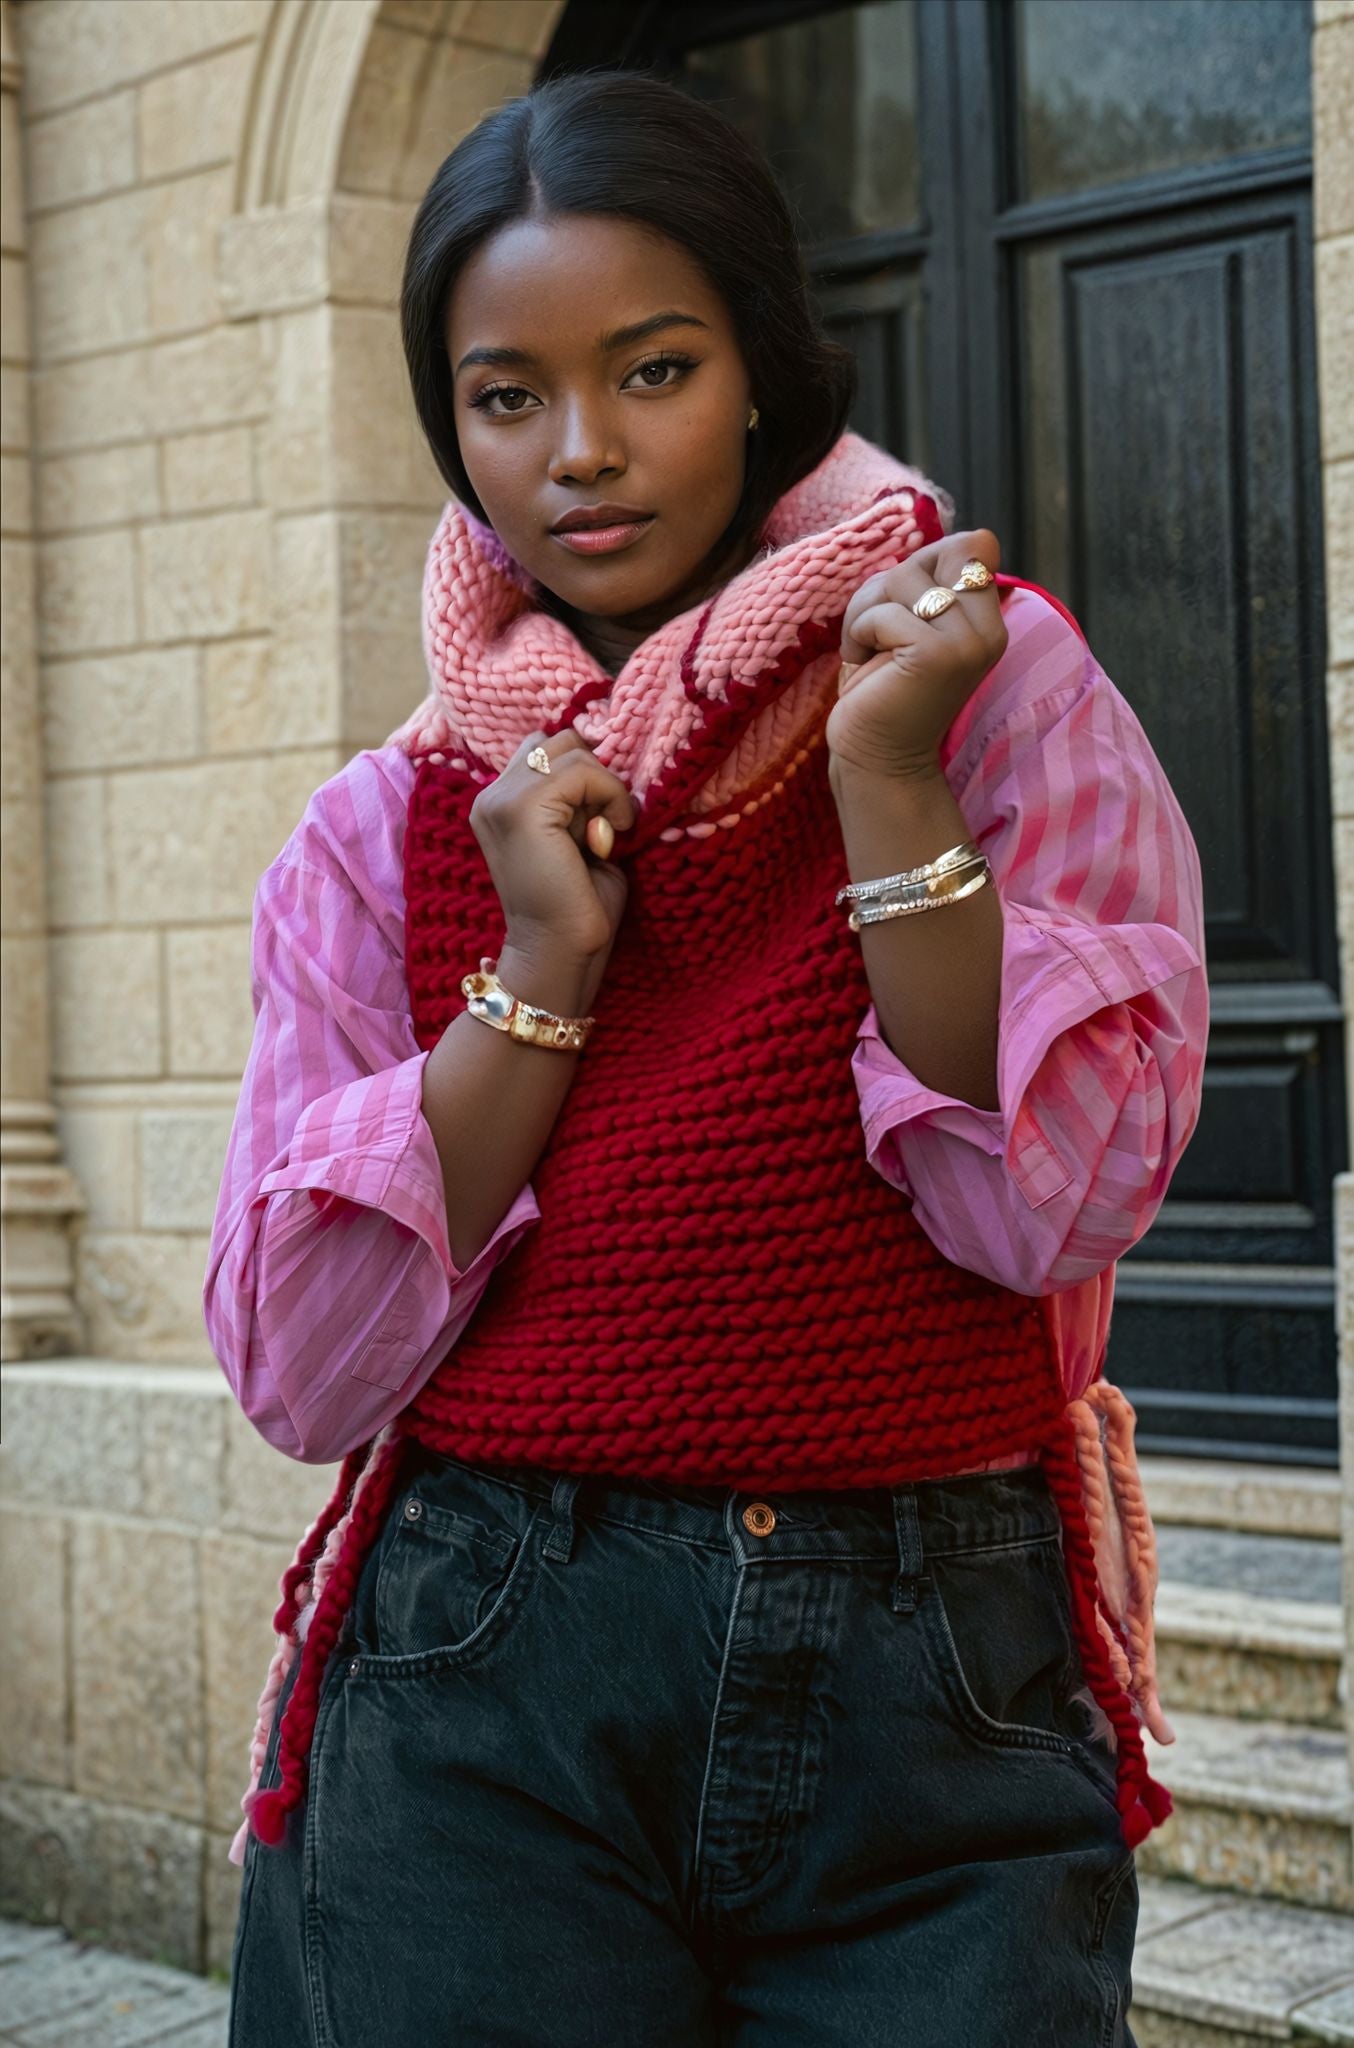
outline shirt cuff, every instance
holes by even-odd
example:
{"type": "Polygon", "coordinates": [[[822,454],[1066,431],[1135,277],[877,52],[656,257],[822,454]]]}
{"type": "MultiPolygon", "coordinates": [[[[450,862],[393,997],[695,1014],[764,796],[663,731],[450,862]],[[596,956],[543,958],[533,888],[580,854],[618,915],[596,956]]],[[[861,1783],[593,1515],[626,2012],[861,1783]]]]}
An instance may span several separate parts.
{"type": "Polygon", "coordinates": [[[903,1157],[902,1133],[917,1122],[1003,1160],[1029,1208],[1037,1208],[1061,1192],[1074,1177],[1074,1165],[1063,1159],[1041,1129],[1032,1084],[1054,1040],[1105,1007],[1129,1000],[1203,964],[1194,948],[1175,928],[1160,924],[1090,926],[1004,901],[1005,927],[998,1054],[999,1109],[985,1109],[928,1087],[900,1060],[881,1035],[876,1006],[871,1003],[860,1026],[852,1058],[867,1153],[876,1170],[908,1196],[914,1194],[903,1157]]]}

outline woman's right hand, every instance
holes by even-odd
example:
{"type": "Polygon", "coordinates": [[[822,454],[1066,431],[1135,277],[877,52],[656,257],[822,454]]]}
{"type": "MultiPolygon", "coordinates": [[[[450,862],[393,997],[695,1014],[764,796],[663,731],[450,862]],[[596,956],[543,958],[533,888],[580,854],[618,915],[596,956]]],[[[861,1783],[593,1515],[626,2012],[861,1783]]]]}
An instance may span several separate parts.
{"type": "Polygon", "coordinates": [[[590,824],[600,818],[617,832],[634,824],[638,809],[623,782],[601,763],[571,725],[548,738],[540,729],[527,734],[498,777],[479,792],[470,808],[470,821],[498,892],[505,919],[505,950],[554,958],[570,956],[587,969],[587,985],[592,992],[599,984],[625,905],[629,885],[624,870],[592,849],[594,839],[610,844],[604,828],[590,824]],[[527,754],[542,745],[551,764],[547,775],[527,765],[527,754]]]}

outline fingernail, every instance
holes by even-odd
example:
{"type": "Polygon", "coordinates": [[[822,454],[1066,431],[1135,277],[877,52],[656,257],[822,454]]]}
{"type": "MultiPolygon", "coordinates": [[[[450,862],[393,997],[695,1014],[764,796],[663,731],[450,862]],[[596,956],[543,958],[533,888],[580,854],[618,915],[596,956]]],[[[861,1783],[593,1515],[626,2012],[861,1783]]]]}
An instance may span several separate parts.
{"type": "Polygon", "coordinates": [[[840,666],[837,682],[837,694],[841,695],[860,664],[843,662],[840,666]]]}
{"type": "Polygon", "coordinates": [[[588,822],[587,832],[591,848],[598,857],[605,860],[609,858],[614,844],[614,830],[609,820],[599,815],[588,822]]]}

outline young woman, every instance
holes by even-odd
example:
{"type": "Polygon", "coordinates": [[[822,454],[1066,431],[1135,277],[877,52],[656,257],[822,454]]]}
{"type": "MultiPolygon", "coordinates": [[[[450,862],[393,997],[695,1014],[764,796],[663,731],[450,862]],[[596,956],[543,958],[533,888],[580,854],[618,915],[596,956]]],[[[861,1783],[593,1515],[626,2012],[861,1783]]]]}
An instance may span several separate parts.
{"type": "Polygon", "coordinates": [[[1142,1731],[1168,1742],[1152,1676],[1153,1539],[1133,1466],[1131,1412],[1102,1376],[1115,1262],[1151,1223],[1197,1119],[1207,1019],[1199,864],[1191,835],[1139,722],[1056,600],[998,571],[995,536],[956,531],[944,491],[846,427],[852,362],[815,328],[792,222],[765,163],[721,115],[647,76],[588,72],[553,81],[489,114],[440,167],[407,251],[402,322],[416,408],[451,496],[430,545],[423,590],[427,702],[318,789],[255,898],[253,1043],[226,1165],[203,1301],[216,1352],[247,1415],[288,1456],[343,1468],[285,1577],[234,1859],[245,1864],[231,1998],[234,2048],[411,2043],[595,2048],[1127,2044],[1137,1842],[1170,1808],[1147,1766],[1142,1731]]]}

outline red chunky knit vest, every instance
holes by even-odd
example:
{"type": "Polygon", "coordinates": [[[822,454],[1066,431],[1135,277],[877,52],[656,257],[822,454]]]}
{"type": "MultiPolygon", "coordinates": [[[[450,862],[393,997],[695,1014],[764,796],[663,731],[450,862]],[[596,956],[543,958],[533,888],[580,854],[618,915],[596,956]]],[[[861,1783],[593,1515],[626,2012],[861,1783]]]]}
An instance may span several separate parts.
{"type": "MultiPolygon", "coordinates": [[[[277,1629],[295,1623],[298,1590],[342,1514],[350,1524],[310,1622],[279,1745],[280,1784],[243,1802],[261,1840],[280,1840],[286,1811],[302,1798],[321,1679],[363,1564],[397,1490],[408,1438],[461,1458],[754,1490],[881,1486],[951,1474],[1024,1449],[1041,1459],[1061,1510],[1074,1621],[1089,1683],[1116,1730],[1120,1812],[1131,1845],[1170,1811],[1169,1795],[1148,1776],[1134,1703],[1114,1671],[1095,1615],[1101,1592],[1046,1304],[950,1264],[867,1160],[849,1056],[870,992],[858,941],[832,898],[846,874],[822,731],[836,691],[827,686],[781,754],[739,797],[737,830],[722,830],[684,808],[754,715],[840,638],[840,616],[809,622],[775,666],[713,704],[612,855],[629,870],[629,898],[581,1056],[522,1047],[522,1059],[575,1059],[572,1086],[532,1179],[542,1215],[495,1273],[468,1327],[362,1472],[372,1445],[346,1459],[337,1491],[285,1578],[277,1629]]],[[[417,1042],[430,1049],[463,1002],[460,977],[502,944],[502,910],[467,814],[491,768],[464,750],[419,760],[406,834],[406,969],[417,1042]]],[[[561,731],[583,707],[581,695],[543,728],[561,731]]]]}

